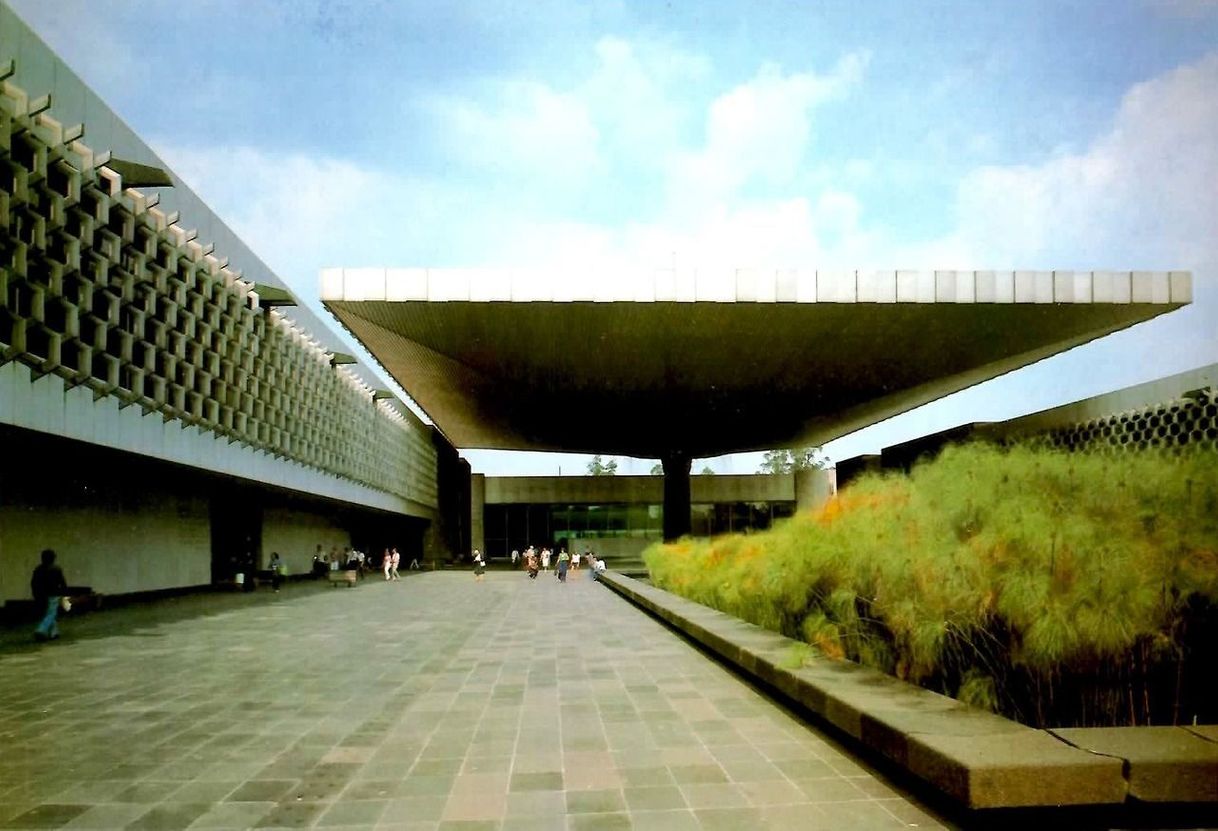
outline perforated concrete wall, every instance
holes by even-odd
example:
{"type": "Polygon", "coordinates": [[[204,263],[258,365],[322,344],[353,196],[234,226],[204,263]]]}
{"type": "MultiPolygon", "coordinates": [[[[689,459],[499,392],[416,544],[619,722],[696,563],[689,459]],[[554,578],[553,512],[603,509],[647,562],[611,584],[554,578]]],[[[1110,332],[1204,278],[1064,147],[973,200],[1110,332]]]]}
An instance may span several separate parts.
{"type": "Polygon", "coordinates": [[[1034,443],[1065,449],[1094,449],[1113,452],[1137,449],[1167,449],[1188,446],[1213,450],[1218,447],[1218,387],[1209,387],[1190,392],[1188,397],[1100,418],[1095,418],[1047,431],[1031,438],[1034,443]]]}
{"type": "MultiPolygon", "coordinates": [[[[109,153],[98,153],[82,142],[83,126],[65,127],[48,115],[49,100],[32,97],[8,79],[0,81],[0,369],[13,362],[26,367],[31,381],[57,377],[65,390],[89,389],[95,402],[115,401],[120,409],[136,407],[145,415],[197,429],[200,441],[210,437],[426,506],[436,506],[435,453],[427,434],[390,405],[375,401],[371,389],[343,366],[332,366],[329,353],[282,314],[263,307],[251,284],[195,232],[180,226],[178,214],[158,209],[158,197],[125,187],[120,176],[106,166],[109,153]]],[[[14,67],[0,65],[0,76],[10,78],[14,67]]]]}

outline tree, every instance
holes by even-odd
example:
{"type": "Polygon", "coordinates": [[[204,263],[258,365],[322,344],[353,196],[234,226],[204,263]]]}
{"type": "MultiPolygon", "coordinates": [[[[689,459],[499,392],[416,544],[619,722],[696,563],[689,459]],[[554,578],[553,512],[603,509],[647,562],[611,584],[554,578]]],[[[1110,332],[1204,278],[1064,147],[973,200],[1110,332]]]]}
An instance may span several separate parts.
{"type": "Polygon", "coordinates": [[[601,455],[597,453],[587,465],[587,471],[588,475],[597,476],[610,476],[615,475],[618,465],[616,459],[609,459],[608,462],[604,462],[601,455]]]}
{"type": "Polygon", "coordinates": [[[709,466],[705,466],[700,470],[700,475],[715,475],[716,471],[709,466]]]}
{"type": "Polygon", "coordinates": [[[650,475],[663,475],[663,468],[661,463],[655,463],[650,470],[650,475]]]}
{"type": "Polygon", "coordinates": [[[767,451],[759,469],[759,473],[776,474],[784,474],[802,470],[817,469],[825,469],[827,461],[822,454],[820,447],[807,447],[799,449],[780,449],[767,451]]]}

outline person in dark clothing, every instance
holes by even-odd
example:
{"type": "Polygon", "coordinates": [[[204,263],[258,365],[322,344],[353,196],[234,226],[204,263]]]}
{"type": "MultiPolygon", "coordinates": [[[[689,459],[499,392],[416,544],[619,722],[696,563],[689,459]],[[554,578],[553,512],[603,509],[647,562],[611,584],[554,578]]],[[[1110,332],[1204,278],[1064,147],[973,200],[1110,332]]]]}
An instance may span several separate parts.
{"type": "Polygon", "coordinates": [[[271,579],[273,590],[278,593],[282,581],[283,563],[278,552],[273,552],[269,565],[269,569],[271,573],[271,579]]]}
{"type": "Polygon", "coordinates": [[[35,637],[39,640],[47,640],[59,638],[57,619],[61,601],[67,590],[66,580],[62,571],[55,563],[56,555],[52,549],[46,549],[41,552],[41,563],[33,571],[31,579],[31,590],[37,608],[43,613],[43,617],[35,631],[35,637]]]}

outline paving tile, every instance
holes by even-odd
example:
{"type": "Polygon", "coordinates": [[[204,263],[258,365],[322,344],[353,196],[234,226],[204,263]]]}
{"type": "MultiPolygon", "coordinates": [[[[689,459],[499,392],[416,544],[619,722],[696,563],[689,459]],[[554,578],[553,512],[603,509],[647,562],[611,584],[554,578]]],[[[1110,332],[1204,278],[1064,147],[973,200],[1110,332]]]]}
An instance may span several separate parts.
{"type": "MultiPolygon", "coordinates": [[[[300,782],[293,780],[250,780],[233,789],[226,797],[226,801],[235,802],[275,802],[290,790],[299,786],[300,782]]],[[[181,792],[181,787],[174,792],[181,792]]]]}
{"type": "Polygon", "coordinates": [[[702,828],[706,831],[754,831],[763,824],[762,813],[756,808],[714,808],[697,810],[694,812],[702,828]]]}
{"type": "Polygon", "coordinates": [[[387,802],[378,800],[360,800],[362,801],[339,802],[330,807],[315,824],[319,827],[340,826],[354,826],[367,827],[376,823],[387,807],[387,802]]]}
{"type": "Polygon", "coordinates": [[[566,801],[565,794],[560,791],[526,791],[508,793],[506,801],[506,817],[551,816],[561,816],[566,814],[566,801]]]}
{"type": "Polygon", "coordinates": [[[126,828],[141,831],[169,831],[188,828],[192,823],[211,809],[211,803],[161,803],[149,809],[143,814],[127,824],[126,828]]]}
{"type": "Polygon", "coordinates": [[[566,815],[558,815],[506,817],[499,827],[499,831],[568,831],[568,820],[566,815]]]}
{"type": "Polygon", "coordinates": [[[168,781],[142,781],[129,786],[115,795],[109,801],[117,802],[138,803],[150,804],[159,802],[181,787],[182,782],[168,781]]]}
{"type": "Polygon", "coordinates": [[[816,803],[827,802],[856,801],[870,798],[850,780],[843,778],[824,778],[795,782],[799,789],[803,791],[808,801],[816,803]]]}
{"type": "Polygon", "coordinates": [[[710,783],[708,784],[682,784],[679,789],[681,794],[688,806],[694,809],[747,807],[750,803],[748,799],[738,785],[726,783],[710,783]]]}
{"type": "Polygon", "coordinates": [[[700,831],[701,825],[693,812],[688,810],[668,810],[664,811],[632,811],[630,815],[634,831],[700,831]]]}
{"type": "Polygon", "coordinates": [[[601,790],[599,791],[566,792],[567,811],[572,814],[589,813],[613,813],[623,811],[627,808],[620,790],[601,790]]]}
{"type": "Polygon", "coordinates": [[[191,824],[190,829],[233,828],[250,828],[276,807],[274,803],[241,802],[243,803],[220,803],[212,806],[191,824]]]}
{"type": "Polygon", "coordinates": [[[628,831],[632,828],[631,817],[625,813],[588,813],[569,816],[567,826],[570,831],[628,831]]]}
{"type": "Polygon", "coordinates": [[[11,818],[4,823],[2,827],[21,828],[60,828],[89,809],[88,805],[44,803],[11,818]]]}
{"type": "Polygon", "coordinates": [[[726,783],[728,780],[722,768],[717,765],[679,765],[670,767],[671,774],[675,782],[682,785],[693,784],[726,783]]]}
{"type": "Polygon", "coordinates": [[[132,803],[101,803],[93,806],[61,827],[69,829],[107,829],[122,828],[148,811],[148,806],[144,804],[132,803]]]}
{"type": "Polygon", "coordinates": [[[447,796],[416,796],[388,800],[379,819],[380,823],[391,822],[424,821],[438,821],[442,818],[444,809],[447,802],[447,796]]]}
{"type": "Polygon", "coordinates": [[[661,785],[654,787],[628,787],[623,790],[625,801],[632,812],[683,809],[689,807],[681,792],[677,787],[661,785]]]}
{"type": "Polygon", "coordinates": [[[564,774],[559,772],[539,772],[537,773],[513,773],[510,780],[510,788],[511,792],[530,791],[564,791],[564,774]]]}

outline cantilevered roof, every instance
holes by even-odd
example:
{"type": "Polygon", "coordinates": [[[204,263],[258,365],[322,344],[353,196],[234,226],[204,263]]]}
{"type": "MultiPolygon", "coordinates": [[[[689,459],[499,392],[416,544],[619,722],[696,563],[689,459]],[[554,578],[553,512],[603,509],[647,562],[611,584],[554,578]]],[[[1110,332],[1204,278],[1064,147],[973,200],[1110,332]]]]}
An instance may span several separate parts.
{"type": "Polygon", "coordinates": [[[777,270],[667,271],[594,275],[501,270],[329,269],[322,273],[322,300],[330,312],[360,340],[459,448],[542,449],[659,457],[677,450],[699,458],[723,453],[825,441],[1191,302],[1191,276],[1188,272],[852,271],[777,270]]]}

